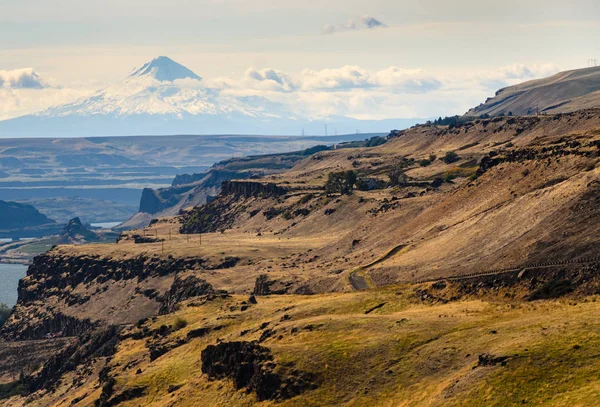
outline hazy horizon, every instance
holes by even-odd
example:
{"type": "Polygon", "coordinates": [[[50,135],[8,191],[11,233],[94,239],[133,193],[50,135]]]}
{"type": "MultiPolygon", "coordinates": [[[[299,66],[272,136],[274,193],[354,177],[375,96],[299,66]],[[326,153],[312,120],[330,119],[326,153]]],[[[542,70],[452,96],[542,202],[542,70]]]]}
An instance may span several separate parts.
{"type": "Polygon", "coordinates": [[[64,1],[57,5],[37,0],[3,5],[0,30],[0,120],[10,119],[88,97],[103,88],[121,85],[128,74],[159,55],[166,55],[202,77],[202,81],[188,81],[187,86],[196,90],[214,90],[224,97],[259,97],[285,107],[286,111],[307,117],[335,115],[364,120],[399,118],[424,118],[461,114],[491,96],[500,88],[531,79],[548,76],[562,70],[585,67],[599,52],[592,33],[598,33],[600,13],[592,1],[576,1],[570,4],[534,1],[524,5],[515,1],[493,4],[462,0],[451,5],[437,1],[334,1],[324,4],[311,1],[296,3],[265,0],[250,4],[237,0],[173,1],[166,4],[157,1],[99,2],[64,1]]]}

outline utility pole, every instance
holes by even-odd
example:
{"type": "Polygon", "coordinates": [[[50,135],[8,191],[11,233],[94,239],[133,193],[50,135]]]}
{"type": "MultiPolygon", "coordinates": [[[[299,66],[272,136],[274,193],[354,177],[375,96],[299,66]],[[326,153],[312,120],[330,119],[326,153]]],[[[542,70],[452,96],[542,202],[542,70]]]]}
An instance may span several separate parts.
{"type": "Polygon", "coordinates": [[[325,136],[328,136],[328,128],[326,123],[325,126],[325,136]]]}

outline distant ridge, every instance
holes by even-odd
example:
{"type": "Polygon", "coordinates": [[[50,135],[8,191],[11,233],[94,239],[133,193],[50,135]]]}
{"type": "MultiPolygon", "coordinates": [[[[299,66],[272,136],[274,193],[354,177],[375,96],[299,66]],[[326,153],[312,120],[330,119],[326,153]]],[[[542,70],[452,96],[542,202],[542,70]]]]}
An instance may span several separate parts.
{"type": "Polygon", "coordinates": [[[505,115],[528,115],[542,113],[554,114],[571,112],[582,109],[591,108],[600,106],[600,67],[593,67],[562,72],[547,78],[529,81],[499,90],[494,97],[490,98],[480,105],[468,111],[465,116],[477,116],[488,115],[492,116],[505,115]]]}
{"type": "Polygon", "coordinates": [[[40,213],[37,209],[30,205],[22,204],[14,202],[9,202],[0,200],[0,229],[14,229],[38,226],[55,223],[55,221],[40,213]]]}

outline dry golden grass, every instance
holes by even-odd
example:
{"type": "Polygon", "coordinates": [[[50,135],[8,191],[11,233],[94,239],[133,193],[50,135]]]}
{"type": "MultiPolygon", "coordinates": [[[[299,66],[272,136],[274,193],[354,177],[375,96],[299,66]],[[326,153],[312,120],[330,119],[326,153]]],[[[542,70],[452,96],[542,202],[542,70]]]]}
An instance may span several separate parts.
{"type": "MultiPolygon", "coordinates": [[[[461,162],[449,164],[436,160],[432,165],[409,170],[408,175],[421,181],[446,173],[459,177],[437,189],[420,186],[364,191],[341,197],[318,194],[306,203],[300,203],[301,190],[279,198],[240,198],[231,228],[223,232],[180,236],[178,218],[166,218],[142,231],[129,232],[160,238],[163,242],[136,245],[129,239],[113,245],[61,246],[49,254],[70,259],[96,256],[109,259],[154,258],[202,258],[212,267],[194,267],[181,273],[192,274],[234,295],[198,306],[191,301],[179,311],[147,323],[153,328],[185,319],[188,325],[169,335],[173,341],[195,328],[224,326],[203,338],[194,339],[150,363],[145,340],[125,339],[109,366],[117,381],[116,392],[137,386],[148,386],[148,394],[123,406],[256,405],[255,395],[235,390],[228,380],[211,381],[201,372],[200,355],[205,347],[218,341],[259,340],[264,322],[276,333],[264,341],[280,364],[289,363],[320,378],[318,388],[280,404],[292,406],[430,406],[587,405],[600,398],[600,364],[597,353],[600,342],[597,295],[575,304],[572,300],[525,302],[505,300],[501,295],[464,298],[447,304],[422,302],[415,293],[417,286],[393,284],[429,277],[448,276],[527,263],[574,259],[597,254],[600,244],[597,206],[588,196],[600,180],[597,157],[570,155],[497,165],[473,182],[465,177],[475,170],[471,163],[501,145],[538,148],[557,142],[563,135],[586,142],[599,139],[600,115],[596,114],[572,121],[573,117],[533,118],[528,131],[518,132],[519,123],[500,121],[474,122],[467,128],[448,130],[417,128],[376,148],[324,152],[321,159],[308,158],[288,172],[263,179],[298,188],[323,185],[329,172],[357,168],[379,178],[404,157],[419,159],[460,149],[461,162]],[[261,273],[290,284],[290,292],[313,292],[319,295],[263,296],[245,312],[240,309],[261,273]],[[289,211],[303,205],[309,215],[268,219],[262,212],[269,207],[289,211]],[[479,354],[509,357],[507,366],[476,366],[479,354]],[[353,270],[361,274],[372,290],[354,293],[349,279],[353,270]],[[228,257],[240,258],[234,268],[216,267],[228,257]],[[383,303],[382,307],[366,315],[364,311],[383,303]],[[170,393],[169,386],[183,386],[170,393]]],[[[159,303],[136,293],[135,288],[152,288],[163,294],[170,288],[174,275],[112,282],[107,290],[94,295],[95,285],[75,287],[74,294],[93,294],[85,305],[66,306],[55,296],[45,304],[72,316],[97,318],[109,323],[133,323],[146,311],[147,316],[156,313],[159,303]]],[[[100,392],[95,374],[73,392],[68,376],[57,393],[39,399],[39,406],[67,405],[76,397],[86,396],[78,405],[91,406],[100,392]]]]}
{"type": "MultiPolygon", "coordinates": [[[[127,340],[120,344],[118,352],[110,363],[111,371],[117,378],[117,392],[136,386],[148,386],[148,393],[145,397],[127,402],[122,406],[222,406],[226,405],[339,406],[397,406],[505,406],[518,404],[559,406],[592,405],[600,394],[600,360],[596,357],[600,339],[599,304],[593,296],[580,303],[569,301],[540,301],[532,303],[469,299],[446,304],[422,303],[414,297],[415,286],[402,286],[366,292],[312,296],[275,296],[258,298],[258,304],[240,312],[238,305],[248,297],[238,296],[184,308],[174,314],[158,318],[149,326],[172,325],[179,319],[185,319],[189,325],[169,335],[171,339],[184,337],[191,329],[220,326],[225,328],[184,344],[150,363],[145,340],[127,340]],[[200,355],[205,346],[218,341],[256,340],[261,336],[260,324],[267,321],[276,333],[262,344],[273,351],[277,363],[292,363],[299,369],[317,374],[319,387],[282,403],[257,402],[254,395],[235,390],[229,380],[210,381],[201,371],[200,355]],[[506,366],[477,367],[478,355],[486,353],[510,357],[506,366]],[[383,302],[383,307],[367,315],[364,311],[383,302]],[[183,386],[170,394],[167,389],[172,385],[183,386]]],[[[52,398],[56,405],[67,405],[76,394],[89,393],[80,406],[91,405],[97,394],[94,378],[90,379],[77,393],[66,392],[67,385],[52,398]]]]}

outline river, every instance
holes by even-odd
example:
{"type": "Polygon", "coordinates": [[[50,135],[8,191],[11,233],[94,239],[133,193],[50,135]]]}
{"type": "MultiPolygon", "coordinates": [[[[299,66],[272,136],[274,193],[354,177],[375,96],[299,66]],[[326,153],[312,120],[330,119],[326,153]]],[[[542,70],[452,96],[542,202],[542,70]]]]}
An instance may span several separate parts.
{"type": "Polygon", "coordinates": [[[91,223],[91,226],[94,227],[99,227],[105,229],[111,229],[121,224],[123,222],[102,222],[100,223],[91,223]]]}
{"type": "Polygon", "coordinates": [[[17,300],[17,293],[18,283],[21,278],[25,277],[27,269],[27,266],[16,264],[4,264],[0,263],[0,303],[3,303],[11,307],[14,306],[17,300]]]}

